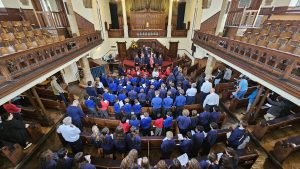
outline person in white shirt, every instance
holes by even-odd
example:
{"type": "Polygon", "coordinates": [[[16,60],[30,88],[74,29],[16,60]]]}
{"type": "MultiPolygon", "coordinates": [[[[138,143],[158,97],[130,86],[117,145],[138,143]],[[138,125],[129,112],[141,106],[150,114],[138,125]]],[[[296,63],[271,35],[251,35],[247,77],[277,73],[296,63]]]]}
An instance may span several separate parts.
{"type": "Polygon", "coordinates": [[[187,95],[186,100],[186,105],[196,104],[195,103],[195,97],[197,93],[196,84],[197,83],[194,83],[190,86],[192,87],[186,90],[186,97],[187,95]]]}
{"type": "Polygon", "coordinates": [[[211,112],[214,106],[218,106],[219,104],[219,95],[215,93],[215,89],[213,88],[211,88],[210,93],[211,94],[207,95],[203,103],[203,108],[207,107],[208,108],[209,108],[211,112]]]}
{"type": "Polygon", "coordinates": [[[200,89],[201,93],[200,94],[200,100],[202,104],[203,102],[208,94],[209,94],[211,87],[212,89],[212,84],[209,80],[211,79],[207,77],[205,77],[205,81],[202,85],[200,89]]]}
{"type": "Polygon", "coordinates": [[[223,80],[226,84],[226,82],[230,81],[232,74],[232,70],[228,67],[226,67],[226,70],[223,77],[223,80]]]}
{"type": "Polygon", "coordinates": [[[154,78],[158,78],[159,77],[159,73],[157,69],[158,68],[154,68],[153,72],[152,73],[152,77],[154,78]]]}
{"type": "Polygon", "coordinates": [[[63,119],[63,124],[60,125],[57,130],[57,133],[61,134],[63,139],[68,143],[70,144],[72,151],[75,154],[83,151],[83,146],[82,142],[80,138],[80,133],[81,133],[80,129],[76,127],[76,126],[72,124],[72,118],[68,116],[63,119]]]}

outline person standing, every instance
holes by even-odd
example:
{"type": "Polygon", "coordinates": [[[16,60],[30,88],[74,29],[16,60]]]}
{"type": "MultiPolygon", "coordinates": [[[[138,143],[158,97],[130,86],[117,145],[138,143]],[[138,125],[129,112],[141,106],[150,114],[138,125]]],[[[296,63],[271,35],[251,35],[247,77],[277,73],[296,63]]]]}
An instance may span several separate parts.
{"type": "Polygon", "coordinates": [[[203,108],[207,108],[211,111],[212,111],[214,106],[218,106],[219,104],[219,95],[215,93],[215,89],[213,88],[210,89],[210,94],[206,96],[206,97],[203,103],[203,108]]]}
{"type": "Polygon", "coordinates": [[[153,109],[153,113],[155,120],[157,116],[157,114],[159,114],[161,113],[162,101],[162,100],[159,96],[159,91],[155,91],[155,96],[151,101],[151,105],[153,109]]]}
{"type": "Polygon", "coordinates": [[[82,142],[80,138],[80,134],[81,132],[79,128],[72,124],[72,118],[70,117],[65,117],[63,120],[63,124],[60,125],[57,130],[57,133],[61,134],[64,139],[71,147],[73,154],[84,151],[83,150],[83,146],[82,142]]]}
{"type": "Polygon", "coordinates": [[[176,146],[175,140],[173,138],[173,133],[170,131],[169,130],[166,134],[166,139],[164,139],[161,145],[162,157],[162,159],[169,159],[176,146]]]}
{"type": "Polygon", "coordinates": [[[212,83],[210,82],[208,77],[205,77],[205,81],[202,85],[200,91],[201,91],[200,95],[200,99],[201,103],[203,103],[206,97],[209,93],[211,88],[212,88],[212,83]]]}
{"type": "Polygon", "coordinates": [[[183,96],[184,92],[181,88],[179,91],[179,93],[180,95],[175,98],[174,104],[175,108],[176,106],[175,115],[174,114],[175,118],[179,115],[181,115],[184,107],[186,103],[186,98],[187,97],[183,96]]]}
{"type": "Polygon", "coordinates": [[[79,106],[79,102],[78,100],[74,100],[72,104],[73,105],[68,106],[67,109],[67,115],[71,117],[74,124],[76,126],[80,129],[82,130],[81,118],[85,117],[86,116],[83,112],[81,108],[79,106]]]}
{"type": "Polygon", "coordinates": [[[230,81],[232,74],[232,70],[228,67],[227,66],[223,76],[223,82],[226,83],[230,81]]]}
{"type": "Polygon", "coordinates": [[[197,93],[196,84],[197,83],[193,83],[191,86],[191,88],[187,89],[186,92],[186,104],[188,105],[195,104],[195,99],[196,101],[195,97],[197,93]]]}
{"type": "Polygon", "coordinates": [[[57,99],[64,102],[67,106],[68,103],[67,100],[64,95],[65,92],[66,94],[66,91],[58,84],[57,79],[54,75],[53,77],[52,75],[51,80],[52,78],[51,83],[52,90],[54,94],[55,96],[56,94],[57,99]]]}
{"type": "Polygon", "coordinates": [[[87,85],[88,85],[86,88],[86,92],[89,96],[93,97],[97,97],[98,95],[98,94],[95,87],[92,86],[92,81],[88,81],[87,85]]]}

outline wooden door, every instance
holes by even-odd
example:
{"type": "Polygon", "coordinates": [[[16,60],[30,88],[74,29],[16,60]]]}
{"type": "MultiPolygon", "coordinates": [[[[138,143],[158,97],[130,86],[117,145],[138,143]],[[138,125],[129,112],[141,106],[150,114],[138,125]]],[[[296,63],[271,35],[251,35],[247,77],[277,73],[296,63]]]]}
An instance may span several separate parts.
{"type": "Polygon", "coordinates": [[[169,47],[169,56],[172,58],[176,58],[177,57],[178,47],[178,43],[180,42],[176,41],[178,42],[169,42],[170,46],[169,47]]]}
{"type": "Polygon", "coordinates": [[[123,60],[127,58],[126,47],[126,42],[117,42],[118,52],[118,58],[119,60],[123,60]]]}

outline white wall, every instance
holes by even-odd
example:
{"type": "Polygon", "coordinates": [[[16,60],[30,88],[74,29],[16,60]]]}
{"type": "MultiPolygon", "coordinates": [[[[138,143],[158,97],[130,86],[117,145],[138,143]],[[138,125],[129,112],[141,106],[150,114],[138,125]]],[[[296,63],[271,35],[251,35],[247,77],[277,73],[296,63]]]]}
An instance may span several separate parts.
{"type": "Polygon", "coordinates": [[[65,82],[65,83],[69,84],[68,83],[74,82],[78,80],[81,80],[79,79],[78,79],[76,75],[78,72],[78,68],[76,63],[73,63],[71,64],[62,70],[61,71],[62,74],[65,82]]]}
{"type": "MultiPolygon", "coordinates": [[[[205,21],[209,18],[215,14],[220,11],[222,6],[223,0],[212,0],[210,8],[206,9],[204,9],[202,10],[202,14],[201,23],[205,21]]],[[[201,1],[200,1],[201,3],[203,2],[201,1]]]]}
{"type": "Polygon", "coordinates": [[[273,2],[272,6],[276,7],[285,6],[289,6],[289,5],[291,1],[292,0],[273,0],[273,2]]]}
{"type": "Polygon", "coordinates": [[[74,12],[78,13],[80,15],[92,23],[94,23],[93,9],[94,8],[96,7],[94,5],[93,8],[85,8],[83,4],[83,1],[81,0],[71,0],[74,12]]]}
{"type": "Polygon", "coordinates": [[[3,7],[8,8],[16,8],[29,9],[33,9],[33,7],[31,1],[32,0],[28,0],[29,2],[30,3],[26,6],[22,4],[19,0],[1,0],[3,5],[3,7]]]}

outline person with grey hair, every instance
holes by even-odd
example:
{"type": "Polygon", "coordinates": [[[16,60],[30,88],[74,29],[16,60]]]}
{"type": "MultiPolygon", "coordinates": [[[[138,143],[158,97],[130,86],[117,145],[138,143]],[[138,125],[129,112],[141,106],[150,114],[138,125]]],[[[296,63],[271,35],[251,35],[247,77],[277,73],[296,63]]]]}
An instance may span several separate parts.
{"type": "Polygon", "coordinates": [[[186,92],[186,104],[188,105],[195,104],[195,97],[197,93],[196,84],[197,83],[193,83],[191,86],[191,88],[187,89],[186,92]]]}
{"type": "Polygon", "coordinates": [[[212,88],[212,84],[209,80],[211,79],[209,77],[205,77],[205,81],[202,85],[200,91],[201,91],[200,96],[200,100],[202,104],[208,94],[210,93],[210,89],[212,88]]]}
{"type": "Polygon", "coordinates": [[[68,116],[63,119],[63,124],[60,125],[57,130],[57,133],[62,135],[62,137],[71,147],[73,153],[75,154],[82,151],[83,150],[83,146],[82,142],[80,138],[80,134],[81,132],[79,128],[72,124],[72,118],[68,116]]]}

